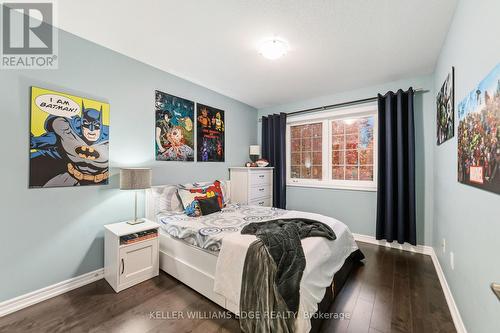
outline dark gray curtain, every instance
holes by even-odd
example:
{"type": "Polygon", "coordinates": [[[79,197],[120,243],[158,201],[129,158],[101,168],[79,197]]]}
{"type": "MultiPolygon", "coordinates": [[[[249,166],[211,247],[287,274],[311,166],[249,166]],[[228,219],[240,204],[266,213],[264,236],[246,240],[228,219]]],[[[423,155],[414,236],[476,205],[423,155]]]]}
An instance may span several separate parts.
{"type": "Polygon", "coordinates": [[[414,92],[411,87],[407,92],[400,90],[396,93],[389,92],[384,96],[378,94],[378,114],[379,130],[378,153],[378,191],[376,239],[385,239],[390,242],[396,240],[401,243],[407,242],[416,245],[415,179],[415,149],[414,126],[414,92]]]}
{"type": "Polygon", "coordinates": [[[270,166],[274,166],[273,201],[273,207],[285,209],[286,207],[286,154],[285,156],[286,146],[285,137],[286,131],[286,113],[280,113],[262,117],[262,157],[270,162],[270,166]]]}

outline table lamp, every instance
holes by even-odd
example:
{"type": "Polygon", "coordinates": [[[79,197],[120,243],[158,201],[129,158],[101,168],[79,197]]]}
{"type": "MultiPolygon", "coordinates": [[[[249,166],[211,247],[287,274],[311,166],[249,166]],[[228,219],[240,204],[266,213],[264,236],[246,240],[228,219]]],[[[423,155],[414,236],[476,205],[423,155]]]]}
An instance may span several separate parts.
{"type": "Polygon", "coordinates": [[[251,145],[249,151],[249,153],[251,161],[255,163],[256,161],[260,156],[260,146],[258,145],[251,145]]]}
{"type": "Polygon", "coordinates": [[[126,222],[133,225],[145,222],[145,219],[137,219],[137,190],[147,189],[151,187],[151,182],[152,174],[151,169],[147,168],[124,168],[120,170],[120,190],[134,190],[135,198],[135,213],[133,221],[126,222]]]}

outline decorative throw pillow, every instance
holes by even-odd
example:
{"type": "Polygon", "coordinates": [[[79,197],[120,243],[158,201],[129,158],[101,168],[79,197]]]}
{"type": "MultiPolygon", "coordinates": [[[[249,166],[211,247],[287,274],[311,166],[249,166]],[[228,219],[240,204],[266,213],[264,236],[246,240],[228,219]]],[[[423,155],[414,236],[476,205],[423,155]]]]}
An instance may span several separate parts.
{"type": "Polygon", "coordinates": [[[194,217],[202,215],[199,205],[198,200],[214,197],[216,197],[220,208],[222,209],[223,205],[223,195],[219,180],[207,185],[199,187],[189,187],[183,186],[178,189],[178,193],[181,199],[184,209],[186,215],[194,217]]]}
{"type": "Polygon", "coordinates": [[[213,213],[221,211],[217,197],[209,197],[211,198],[202,199],[198,200],[199,208],[200,206],[201,215],[205,216],[213,213]]]}

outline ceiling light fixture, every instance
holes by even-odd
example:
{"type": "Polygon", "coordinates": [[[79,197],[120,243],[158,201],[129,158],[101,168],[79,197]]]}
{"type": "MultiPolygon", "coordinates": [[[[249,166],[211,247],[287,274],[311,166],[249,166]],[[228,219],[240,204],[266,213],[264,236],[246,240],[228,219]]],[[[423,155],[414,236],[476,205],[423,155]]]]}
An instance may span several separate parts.
{"type": "Polygon", "coordinates": [[[262,41],[259,45],[258,50],[260,54],[266,58],[271,60],[275,60],[282,57],[288,52],[290,48],[288,42],[282,38],[274,37],[262,41]]]}

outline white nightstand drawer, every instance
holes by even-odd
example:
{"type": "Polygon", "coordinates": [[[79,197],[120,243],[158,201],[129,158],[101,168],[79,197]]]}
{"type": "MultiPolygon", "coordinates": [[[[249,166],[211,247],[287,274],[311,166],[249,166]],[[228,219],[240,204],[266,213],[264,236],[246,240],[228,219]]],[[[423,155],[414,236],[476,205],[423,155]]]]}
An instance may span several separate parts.
{"type": "Polygon", "coordinates": [[[268,198],[263,198],[250,201],[248,204],[251,205],[262,206],[267,207],[271,207],[272,205],[272,198],[270,197],[266,197],[268,198]]]}
{"type": "Polygon", "coordinates": [[[251,201],[258,198],[269,197],[270,197],[272,193],[271,194],[272,189],[271,185],[259,185],[261,186],[254,187],[250,187],[249,190],[249,201],[251,201]]]}
{"type": "Polygon", "coordinates": [[[264,171],[262,172],[251,172],[249,175],[249,187],[259,186],[264,185],[268,185],[272,184],[272,177],[273,173],[268,171],[264,171]]]}

